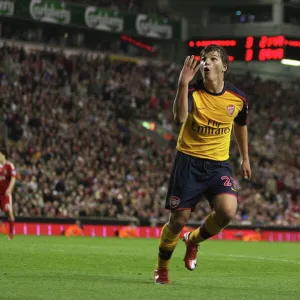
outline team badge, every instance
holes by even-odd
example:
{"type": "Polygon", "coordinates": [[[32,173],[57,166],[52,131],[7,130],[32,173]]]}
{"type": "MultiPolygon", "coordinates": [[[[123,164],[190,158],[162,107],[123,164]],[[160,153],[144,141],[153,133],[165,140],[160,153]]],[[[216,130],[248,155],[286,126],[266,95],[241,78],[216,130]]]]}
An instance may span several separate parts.
{"type": "Polygon", "coordinates": [[[235,110],[235,106],[233,105],[228,105],[227,107],[227,111],[230,117],[231,116],[232,116],[235,110]]]}
{"type": "Polygon", "coordinates": [[[176,208],[180,203],[180,198],[179,198],[175,196],[171,196],[170,203],[171,208],[176,208]]]}

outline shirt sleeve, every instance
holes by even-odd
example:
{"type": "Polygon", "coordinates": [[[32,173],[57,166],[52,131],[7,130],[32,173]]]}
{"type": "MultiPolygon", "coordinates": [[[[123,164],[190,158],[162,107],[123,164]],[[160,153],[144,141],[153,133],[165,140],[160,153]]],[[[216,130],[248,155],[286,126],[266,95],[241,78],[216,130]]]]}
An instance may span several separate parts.
{"type": "Polygon", "coordinates": [[[12,177],[16,178],[17,177],[17,173],[15,168],[13,164],[11,163],[9,163],[10,170],[11,176],[12,177]]]}
{"type": "Polygon", "coordinates": [[[235,118],[234,121],[236,123],[240,125],[240,126],[244,126],[247,125],[248,121],[248,104],[247,102],[243,100],[243,105],[242,109],[235,118]]]}

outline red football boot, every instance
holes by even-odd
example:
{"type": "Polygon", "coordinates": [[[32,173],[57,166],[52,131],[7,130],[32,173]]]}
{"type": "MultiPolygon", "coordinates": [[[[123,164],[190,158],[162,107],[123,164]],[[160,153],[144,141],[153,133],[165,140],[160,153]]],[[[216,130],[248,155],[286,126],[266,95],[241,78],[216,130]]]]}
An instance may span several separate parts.
{"type": "Polygon", "coordinates": [[[197,255],[199,244],[195,244],[189,240],[189,236],[190,232],[186,232],[184,235],[183,240],[186,245],[186,253],[184,258],[185,266],[188,270],[192,271],[196,268],[197,262],[197,255]]]}
{"type": "Polygon", "coordinates": [[[157,284],[170,284],[170,282],[168,278],[168,269],[166,268],[159,268],[161,269],[156,269],[154,272],[154,282],[157,284]]]}

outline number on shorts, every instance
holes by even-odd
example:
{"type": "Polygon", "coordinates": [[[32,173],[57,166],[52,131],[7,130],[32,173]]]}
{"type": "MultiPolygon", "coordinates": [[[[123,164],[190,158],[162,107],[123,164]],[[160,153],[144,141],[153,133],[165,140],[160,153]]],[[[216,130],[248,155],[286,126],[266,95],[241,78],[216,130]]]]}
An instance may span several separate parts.
{"type": "Polygon", "coordinates": [[[233,177],[230,177],[231,179],[232,184],[234,189],[238,189],[237,188],[235,181],[233,177]]]}
{"type": "Polygon", "coordinates": [[[232,184],[229,177],[227,176],[223,176],[222,175],[221,180],[225,180],[224,185],[225,186],[231,187],[232,185],[232,184]]]}

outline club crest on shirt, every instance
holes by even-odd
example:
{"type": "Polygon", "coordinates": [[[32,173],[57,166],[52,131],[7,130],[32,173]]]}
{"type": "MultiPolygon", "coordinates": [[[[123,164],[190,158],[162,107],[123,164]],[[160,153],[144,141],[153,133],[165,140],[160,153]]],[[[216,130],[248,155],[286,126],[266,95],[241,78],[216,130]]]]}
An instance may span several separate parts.
{"type": "Polygon", "coordinates": [[[230,117],[231,116],[232,116],[235,110],[235,106],[233,105],[228,105],[227,107],[227,111],[230,117]]]}
{"type": "Polygon", "coordinates": [[[170,204],[171,208],[176,208],[180,203],[180,198],[179,198],[175,196],[171,196],[170,200],[170,204]]]}

